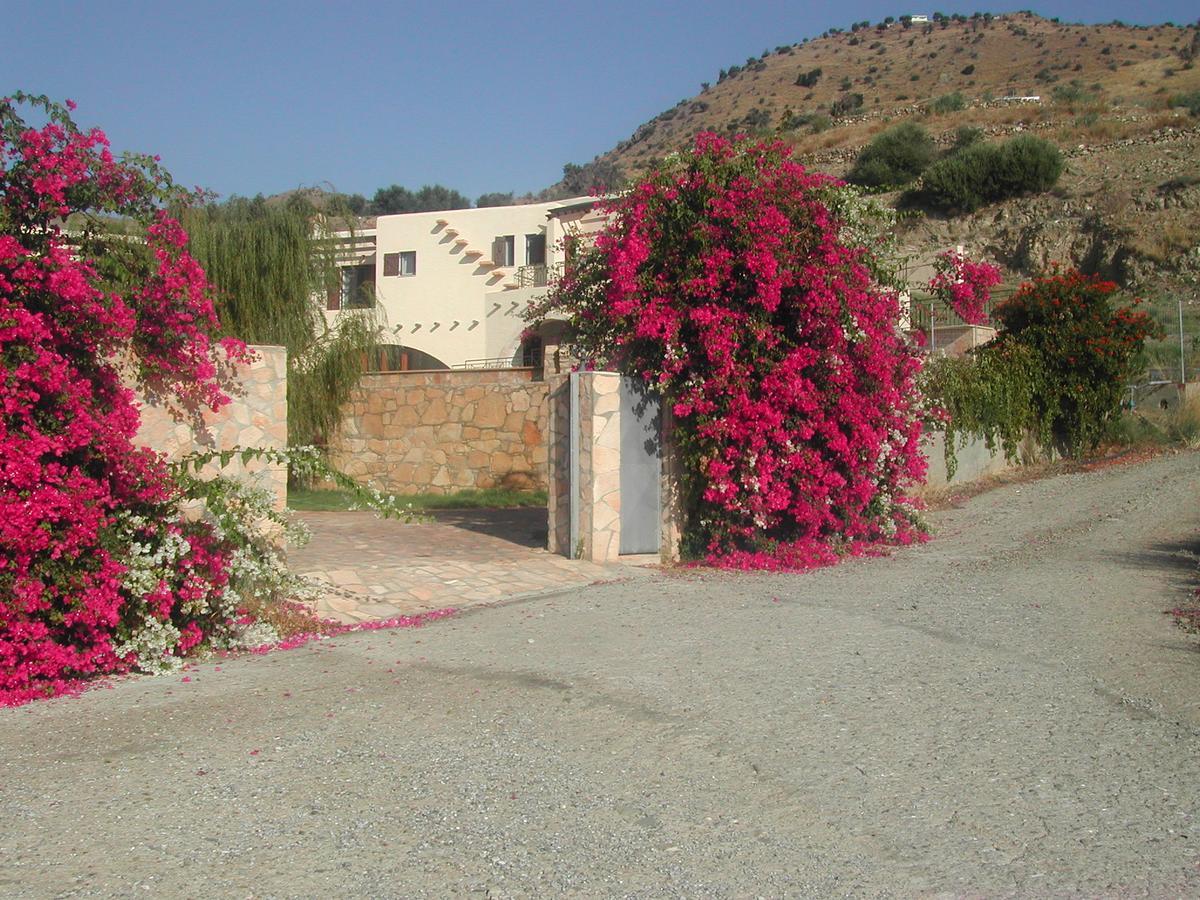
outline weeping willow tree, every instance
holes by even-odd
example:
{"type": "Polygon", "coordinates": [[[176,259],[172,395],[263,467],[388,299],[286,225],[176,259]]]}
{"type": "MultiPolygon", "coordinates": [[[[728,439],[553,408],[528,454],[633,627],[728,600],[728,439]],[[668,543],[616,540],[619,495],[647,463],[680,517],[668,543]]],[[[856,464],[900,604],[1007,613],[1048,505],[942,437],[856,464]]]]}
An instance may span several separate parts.
{"type": "Polygon", "coordinates": [[[318,210],[303,197],[295,197],[282,204],[267,204],[262,198],[233,200],[181,212],[190,240],[190,250],[202,264],[218,292],[215,304],[225,332],[251,343],[283,345],[288,351],[288,444],[324,446],[340,420],[340,412],[377,345],[377,324],[371,308],[343,312],[332,326],[327,323],[323,305],[327,289],[341,278],[337,266],[340,243],[328,223],[351,220],[318,210]]]}

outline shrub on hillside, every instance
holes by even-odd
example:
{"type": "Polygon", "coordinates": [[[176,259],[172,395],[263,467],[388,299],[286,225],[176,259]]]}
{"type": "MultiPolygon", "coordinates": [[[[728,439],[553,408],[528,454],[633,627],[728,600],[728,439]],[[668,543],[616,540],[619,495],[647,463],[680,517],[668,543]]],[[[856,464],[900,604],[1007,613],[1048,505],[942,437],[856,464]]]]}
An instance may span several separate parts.
{"type": "Polygon", "coordinates": [[[1185,108],[1193,116],[1200,116],[1200,90],[1187,93],[1179,94],[1175,95],[1170,98],[1169,105],[1174,108],[1185,108]]]}
{"type": "Polygon", "coordinates": [[[1094,100],[1095,96],[1091,92],[1087,91],[1078,79],[1074,79],[1069,83],[1056,85],[1051,92],[1051,97],[1054,102],[1067,105],[1094,100]]]}
{"type": "Polygon", "coordinates": [[[1029,193],[1037,193],[1047,190],[1055,184],[1063,169],[1063,159],[1057,147],[1045,140],[1030,136],[1019,136],[1001,144],[989,143],[974,143],[932,164],[923,174],[921,188],[907,199],[917,205],[948,212],[971,212],[986,204],[1029,193]]]}
{"type": "Polygon", "coordinates": [[[984,138],[984,134],[983,130],[977,127],[964,125],[956,129],[954,143],[949,153],[952,154],[958,152],[974,144],[981,142],[984,138]]]}
{"type": "Polygon", "coordinates": [[[864,102],[864,96],[860,93],[846,93],[831,105],[830,110],[830,115],[836,118],[848,115],[862,107],[864,102]]]}
{"type": "Polygon", "coordinates": [[[892,188],[901,187],[914,181],[935,158],[935,145],[927,130],[917,123],[904,122],[881,133],[864,148],[847,176],[848,181],[862,186],[876,188],[892,188]]]}
{"type": "Polygon", "coordinates": [[[960,92],[954,92],[937,98],[929,104],[929,112],[936,114],[943,114],[963,110],[967,104],[964,95],[960,92]]]}
{"type": "Polygon", "coordinates": [[[991,173],[990,193],[998,199],[1028,193],[1039,193],[1047,190],[1055,184],[1062,173],[1064,166],[1062,154],[1055,145],[1043,139],[1027,135],[1023,135],[1011,139],[1000,145],[1000,150],[991,173]]]}

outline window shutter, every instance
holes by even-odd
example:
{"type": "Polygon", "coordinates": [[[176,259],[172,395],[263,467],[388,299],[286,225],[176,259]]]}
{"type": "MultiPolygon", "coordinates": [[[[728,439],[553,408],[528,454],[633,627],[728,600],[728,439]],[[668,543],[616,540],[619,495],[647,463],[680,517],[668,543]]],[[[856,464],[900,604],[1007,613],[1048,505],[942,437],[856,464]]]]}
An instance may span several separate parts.
{"type": "Polygon", "coordinates": [[[331,311],[340,310],[341,302],[340,269],[339,272],[339,281],[330,283],[327,287],[327,309],[331,311]]]}
{"type": "Polygon", "coordinates": [[[384,259],[383,276],[398,276],[400,273],[400,253],[384,253],[384,259]]]}
{"type": "Polygon", "coordinates": [[[507,248],[507,242],[505,237],[501,236],[497,236],[493,241],[492,250],[492,261],[497,265],[505,265],[505,256],[507,248]]]}

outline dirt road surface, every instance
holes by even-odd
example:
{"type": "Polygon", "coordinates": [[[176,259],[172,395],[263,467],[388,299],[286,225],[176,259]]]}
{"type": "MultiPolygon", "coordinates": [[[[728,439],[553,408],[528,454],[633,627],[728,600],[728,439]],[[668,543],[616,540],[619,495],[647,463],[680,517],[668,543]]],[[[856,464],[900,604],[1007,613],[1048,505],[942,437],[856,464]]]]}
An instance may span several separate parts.
{"type": "Polygon", "coordinates": [[[0,711],[0,894],[7,896],[639,896],[1200,896],[1200,651],[1164,614],[1197,580],[1199,454],[1179,454],[1142,464],[1000,488],[933,517],[938,536],[925,546],[806,575],[657,574],[482,610],[417,630],[352,635],[300,650],[206,664],[182,677],[130,679],[80,697],[0,711]]]}

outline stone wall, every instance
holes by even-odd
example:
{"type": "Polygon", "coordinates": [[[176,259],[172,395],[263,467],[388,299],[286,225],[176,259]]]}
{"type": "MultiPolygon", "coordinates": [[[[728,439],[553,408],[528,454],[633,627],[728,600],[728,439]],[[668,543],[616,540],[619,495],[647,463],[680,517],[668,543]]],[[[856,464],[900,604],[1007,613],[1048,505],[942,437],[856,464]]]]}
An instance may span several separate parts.
{"type": "Polygon", "coordinates": [[[330,445],[332,464],[361,482],[398,495],[425,492],[450,493],[459,489],[499,487],[543,490],[547,485],[547,382],[534,380],[533,369],[449,370],[366,374],[346,407],[343,423],[330,445]]]}
{"type": "MultiPolygon", "coordinates": [[[[134,442],[164,453],[172,461],[196,451],[254,447],[280,449],[287,447],[287,353],[282,346],[253,346],[258,360],[238,371],[238,387],[231,391],[232,402],[216,413],[207,413],[203,418],[203,428],[195,428],[191,423],[178,421],[164,407],[139,397],[142,424],[134,442]]],[[[213,462],[203,470],[207,475],[217,472],[236,477],[244,477],[252,483],[271,491],[276,496],[276,506],[281,509],[286,505],[287,487],[286,467],[255,460],[245,464],[235,458],[224,468],[213,462]]]]}

